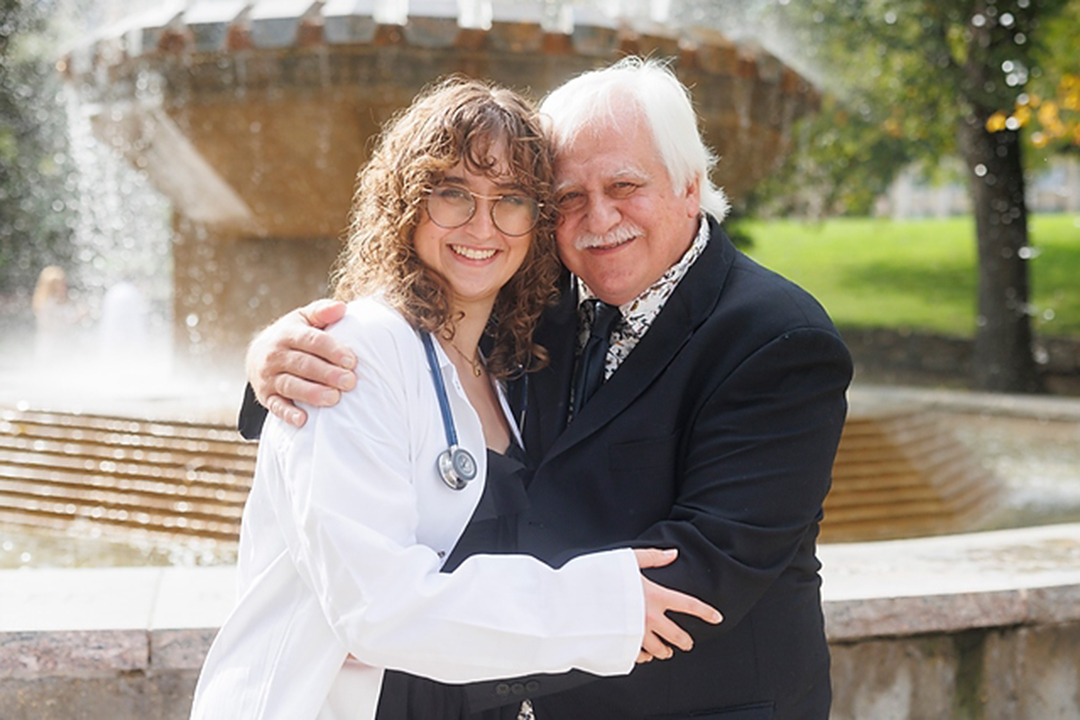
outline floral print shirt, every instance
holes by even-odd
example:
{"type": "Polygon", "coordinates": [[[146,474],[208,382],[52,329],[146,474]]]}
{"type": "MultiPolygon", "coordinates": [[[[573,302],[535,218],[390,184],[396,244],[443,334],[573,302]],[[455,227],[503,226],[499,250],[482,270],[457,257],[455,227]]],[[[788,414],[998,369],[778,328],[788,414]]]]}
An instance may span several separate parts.
{"type": "MultiPolygon", "coordinates": [[[[621,317],[612,331],[605,367],[605,381],[610,377],[643,337],[679,283],[707,245],[709,238],[709,225],[703,216],[695,240],[679,261],[670,268],[652,285],[631,301],[620,306],[621,317]]],[[[579,322],[578,355],[583,348],[589,336],[594,303],[586,302],[597,297],[582,280],[578,277],[579,303],[578,308],[579,322]]]]}

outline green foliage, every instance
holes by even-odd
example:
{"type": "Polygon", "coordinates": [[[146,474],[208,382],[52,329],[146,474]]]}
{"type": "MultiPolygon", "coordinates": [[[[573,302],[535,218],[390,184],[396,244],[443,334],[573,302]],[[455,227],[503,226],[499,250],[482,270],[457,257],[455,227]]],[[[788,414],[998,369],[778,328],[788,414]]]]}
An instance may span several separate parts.
{"type": "Polygon", "coordinates": [[[0,0],[0,294],[31,288],[41,267],[48,264],[69,264],[71,249],[71,230],[74,220],[64,201],[69,164],[63,106],[60,99],[60,80],[54,66],[55,59],[47,56],[41,38],[54,3],[29,0],[0,0]]]}
{"type": "MultiPolygon", "coordinates": [[[[802,285],[820,300],[838,325],[850,327],[893,327],[939,332],[970,337],[975,331],[975,271],[974,224],[971,217],[901,221],[860,218],[835,218],[819,223],[796,221],[744,221],[741,227],[753,241],[748,253],[758,261],[802,285]]],[[[1034,290],[1031,310],[1038,333],[1080,337],[1080,247],[1075,240],[1080,232],[1080,215],[1036,215],[1031,218],[1032,243],[1036,254],[1029,262],[1034,290]]]]}
{"type": "Polygon", "coordinates": [[[766,217],[785,216],[819,217],[841,213],[864,215],[870,212],[876,198],[885,192],[896,173],[916,158],[914,147],[902,138],[881,132],[878,124],[850,112],[832,96],[826,96],[819,113],[806,118],[798,127],[797,151],[788,155],[779,171],[769,176],[752,191],[747,203],[750,212],[766,217]]]}
{"type": "Polygon", "coordinates": [[[1063,66],[1080,63],[1076,42],[1079,0],[772,0],[774,20],[795,35],[792,44],[809,54],[809,66],[829,95],[819,116],[805,120],[796,137],[796,149],[776,178],[756,194],[757,207],[775,212],[866,213],[872,200],[908,162],[921,160],[930,165],[957,151],[957,128],[964,119],[989,116],[996,110],[1011,110],[1030,79],[1059,77],[1063,66]],[[799,197],[816,193],[820,208],[810,207],[799,197]]]}

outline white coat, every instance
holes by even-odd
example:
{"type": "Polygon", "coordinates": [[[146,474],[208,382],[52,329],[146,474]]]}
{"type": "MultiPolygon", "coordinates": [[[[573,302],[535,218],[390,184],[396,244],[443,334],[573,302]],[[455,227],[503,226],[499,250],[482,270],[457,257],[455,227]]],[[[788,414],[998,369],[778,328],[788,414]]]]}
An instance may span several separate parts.
{"type": "Polygon", "coordinates": [[[476,555],[449,574],[439,572],[479,501],[487,464],[481,421],[465,397],[452,363],[435,343],[460,442],[479,462],[478,478],[461,491],[451,490],[436,473],[436,458],[446,447],[444,427],[420,337],[397,312],[371,297],[350,304],[346,317],[330,331],[358,355],[357,387],[332,408],[307,408],[308,422],[299,430],[271,418],[261,440],[253,488],[244,511],[240,543],[238,604],[221,629],[207,657],[196,691],[191,718],[373,719],[384,668],[399,669],[445,682],[456,683],[578,668],[600,675],[625,674],[633,668],[644,629],[644,600],[639,571],[632,550],[624,549],[578,557],[557,570],[525,555],[476,555]]]}

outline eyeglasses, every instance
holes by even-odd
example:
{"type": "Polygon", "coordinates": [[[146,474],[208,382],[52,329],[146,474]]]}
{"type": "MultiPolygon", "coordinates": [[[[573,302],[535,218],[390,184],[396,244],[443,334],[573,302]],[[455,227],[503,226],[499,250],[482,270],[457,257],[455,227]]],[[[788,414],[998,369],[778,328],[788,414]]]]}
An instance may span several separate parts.
{"type": "Polygon", "coordinates": [[[430,191],[426,200],[426,207],[428,215],[435,224],[446,229],[458,228],[469,222],[476,213],[476,198],[492,201],[490,211],[492,222],[499,231],[509,236],[520,236],[529,233],[537,224],[541,204],[536,199],[521,195],[486,196],[477,194],[463,188],[454,186],[438,186],[430,191]]]}

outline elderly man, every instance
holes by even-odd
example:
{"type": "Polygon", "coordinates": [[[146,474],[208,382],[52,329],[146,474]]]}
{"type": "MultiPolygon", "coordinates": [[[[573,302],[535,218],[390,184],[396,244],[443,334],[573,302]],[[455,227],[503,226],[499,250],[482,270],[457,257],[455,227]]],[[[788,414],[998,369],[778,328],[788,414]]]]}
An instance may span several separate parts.
{"type": "MultiPolygon", "coordinates": [[[[845,393],[852,373],[849,353],[824,311],[806,292],[740,254],[719,227],[727,204],[708,179],[711,156],[700,137],[688,93],[669,70],[655,62],[630,59],[571,80],[544,100],[557,157],[558,248],[568,273],[560,302],[543,319],[536,338],[550,352],[551,364],[511,387],[534,472],[528,487],[528,507],[517,516],[513,548],[556,565],[588,549],[620,545],[678,547],[680,562],[652,573],[657,581],[714,604],[726,618],[717,628],[691,619],[683,621],[695,639],[694,651],[640,666],[628,677],[598,680],[583,674],[529,678],[469,686],[469,707],[473,712],[506,704],[511,718],[522,698],[530,697],[538,720],[662,718],[825,719],[830,704],[829,659],[820,604],[816,536],[846,409],[845,393]]],[[[283,395],[325,405],[337,392],[320,384],[348,389],[350,363],[330,339],[306,327],[331,321],[341,308],[323,304],[286,317],[254,344],[248,360],[254,386],[274,412],[297,424],[304,416],[283,395]]]]}

